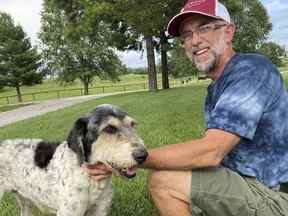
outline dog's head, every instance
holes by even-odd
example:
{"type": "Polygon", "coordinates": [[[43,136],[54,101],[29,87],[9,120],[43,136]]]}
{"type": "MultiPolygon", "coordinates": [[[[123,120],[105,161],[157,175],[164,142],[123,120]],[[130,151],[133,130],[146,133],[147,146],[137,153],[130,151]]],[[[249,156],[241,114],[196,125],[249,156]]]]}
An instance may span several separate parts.
{"type": "Polygon", "coordinates": [[[70,132],[67,141],[69,146],[78,156],[80,163],[85,162],[89,164],[94,164],[98,162],[101,162],[109,166],[120,175],[128,177],[134,177],[136,173],[133,167],[144,162],[148,155],[142,139],[138,136],[135,130],[136,122],[118,107],[108,104],[104,104],[96,107],[96,109],[91,112],[86,116],[79,119],[75,122],[74,126],[70,132]]]}

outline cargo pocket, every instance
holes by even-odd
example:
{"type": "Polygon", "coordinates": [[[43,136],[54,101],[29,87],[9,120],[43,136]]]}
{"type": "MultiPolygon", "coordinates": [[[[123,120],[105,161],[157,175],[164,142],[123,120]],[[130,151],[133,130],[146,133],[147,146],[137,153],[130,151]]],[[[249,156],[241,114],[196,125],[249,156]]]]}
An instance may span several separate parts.
{"type": "Polygon", "coordinates": [[[286,213],[284,212],[288,210],[287,209],[284,205],[288,205],[288,203],[284,203],[284,201],[281,197],[279,192],[274,191],[268,188],[258,181],[256,180],[249,180],[248,183],[254,195],[254,204],[256,207],[255,215],[258,216],[287,216],[287,211],[286,213]]]}

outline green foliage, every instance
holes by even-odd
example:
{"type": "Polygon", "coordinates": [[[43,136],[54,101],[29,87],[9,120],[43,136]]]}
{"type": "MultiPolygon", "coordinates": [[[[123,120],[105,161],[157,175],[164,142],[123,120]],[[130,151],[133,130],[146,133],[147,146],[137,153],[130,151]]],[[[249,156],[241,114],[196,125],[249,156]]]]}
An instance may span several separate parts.
{"type": "Polygon", "coordinates": [[[279,45],[273,42],[267,42],[262,44],[258,51],[263,54],[267,56],[272,62],[274,64],[279,67],[279,66],[283,66],[283,64],[282,60],[285,55],[285,49],[279,45]]]}
{"type": "Polygon", "coordinates": [[[169,59],[169,66],[170,72],[172,76],[177,78],[180,77],[185,77],[199,74],[199,72],[189,59],[187,57],[183,48],[180,44],[180,43],[175,42],[175,46],[173,50],[170,51],[171,56],[169,59]]]}
{"type": "Polygon", "coordinates": [[[147,74],[147,68],[138,68],[132,69],[134,68],[129,68],[127,71],[128,74],[144,74],[142,75],[147,74]]]}
{"type": "Polygon", "coordinates": [[[6,86],[16,88],[18,96],[19,101],[21,102],[21,96],[20,87],[23,85],[32,85],[37,84],[42,82],[43,74],[38,71],[40,65],[40,57],[37,52],[36,48],[32,48],[30,40],[26,36],[21,26],[19,25],[15,26],[15,25],[10,15],[1,12],[0,15],[0,75],[0,86],[6,86]]]}
{"type": "Polygon", "coordinates": [[[87,28],[94,28],[101,19],[105,23],[106,23],[111,33],[110,44],[121,50],[144,50],[143,42],[146,42],[148,65],[149,83],[149,87],[158,88],[154,85],[156,82],[155,58],[153,54],[155,47],[157,51],[161,50],[162,67],[164,68],[163,75],[167,74],[166,54],[168,41],[165,32],[165,28],[170,18],[177,12],[178,12],[185,1],[165,0],[155,1],[149,0],[145,1],[125,0],[97,0],[70,0],[66,6],[64,0],[59,0],[57,4],[61,6],[68,15],[68,17],[72,17],[76,13],[81,14],[83,23],[77,19],[78,27],[80,23],[87,28]]]}
{"type": "Polygon", "coordinates": [[[60,0],[57,5],[55,1],[49,0],[44,1],[44,10],[42,14],[42,26],[40,36],[40,38],[43,44],[43,54],[46,64],[46,70],[58,75],[59,79],[65,82],[72,82],[77,79],[80,79],[84,85],[85,94],[88,94],[88,88],[95,76],[106,79],[118,80],[118,75],[122,73],[125,69],[111,47],[109,43],[110,34],[107,26],[103,21],[96,22],[92,29],[92,26],[87,26],[85,20],[87,18],[81,11],[81,4],[74,3],[79,6],[79,11],[72,8],[70,12],[69,4],[64,6],[68,7],[66,14],[61,8],[62,6],[60,0]],[[78,11],[78,15],[74,19],[71,13],[75,13],[75,11],[78,11]]]}
{"type": "Polygon", "coordinates": [[[255,52],[267,38],[270,31],[271,31],[272,27],[267,11],[259,0],[241,0],[237,1],[233,0],[223,0],[223,2],[228,9],[233,20],[236,25],[236,34],[234,38],[234,47],[236,51],[245,52],[255,52]]]}

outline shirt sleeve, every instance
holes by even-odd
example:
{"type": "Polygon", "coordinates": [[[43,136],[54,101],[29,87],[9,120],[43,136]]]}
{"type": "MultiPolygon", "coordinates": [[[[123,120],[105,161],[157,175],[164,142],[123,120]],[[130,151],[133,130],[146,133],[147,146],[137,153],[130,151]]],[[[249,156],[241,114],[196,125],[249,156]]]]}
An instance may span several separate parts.
{"type": "Polygon", "coordinates": [[[259,79],[259,77],[240,77],[229,82],[229,83],[223,91],[211,113],[209,120],[207,123],[207,129],[221,129],[238,135],[241,137],[249,139],[253,139],[258,124],[264,111],[267,104],[271,96],[271,90],[267,88],[263,80],[259,79]]]}

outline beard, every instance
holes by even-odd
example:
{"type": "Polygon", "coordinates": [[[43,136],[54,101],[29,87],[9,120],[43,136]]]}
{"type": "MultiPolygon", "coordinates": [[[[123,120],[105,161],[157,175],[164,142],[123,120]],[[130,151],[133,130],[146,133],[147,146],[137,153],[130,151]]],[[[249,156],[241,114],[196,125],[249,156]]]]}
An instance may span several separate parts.
{"type": "Polygon", "coordinates": [[[198,59],[196,55],[194,53],[202,49],[209,47],[210,46],[205,45],[205,44],[197,46],[193,46],[191,50],[185,50],[186,54],[188,57],[194,64],[198,70],[206,73],[207,74],[215,68],[218,64],[220,60],[221,55],[224,53],[226,47],[224,34],[221,34],[220,39],[219,37],[219,42],[211,46],[210,47],[207,54],[209,55],[207,59],[205,60],[198,59]]]}

